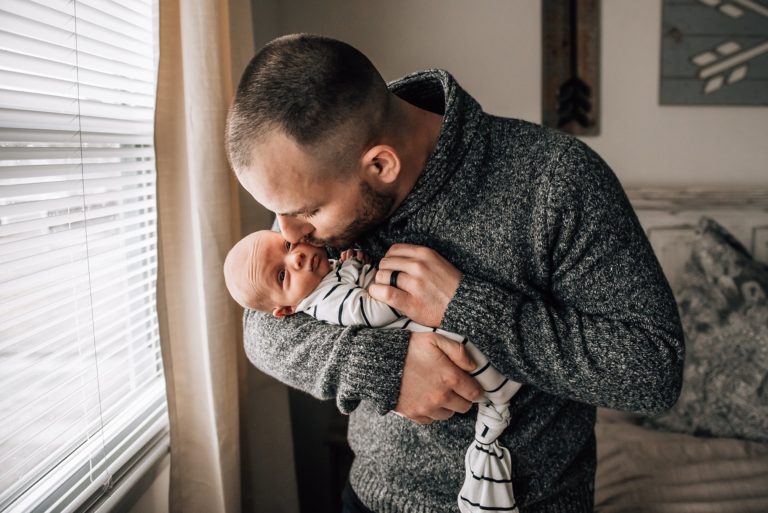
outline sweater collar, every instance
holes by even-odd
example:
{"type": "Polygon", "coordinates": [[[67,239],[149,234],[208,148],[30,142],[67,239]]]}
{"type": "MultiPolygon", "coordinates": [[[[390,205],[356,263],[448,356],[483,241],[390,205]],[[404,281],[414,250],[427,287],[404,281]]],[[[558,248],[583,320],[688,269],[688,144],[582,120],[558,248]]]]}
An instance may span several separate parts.
{"type": "Polygon", "coordinates": [[[476,134],[482,113],[481,107],[457,82],[447,71],[435,69],[413,73],[388,84],[390,91],[405,100],[417,106],[444,115],[437,143],[415,185],[409,194],[389,219],[388,224],[393,223],[414,213],[432,198],[460,165],[476,134]]]}

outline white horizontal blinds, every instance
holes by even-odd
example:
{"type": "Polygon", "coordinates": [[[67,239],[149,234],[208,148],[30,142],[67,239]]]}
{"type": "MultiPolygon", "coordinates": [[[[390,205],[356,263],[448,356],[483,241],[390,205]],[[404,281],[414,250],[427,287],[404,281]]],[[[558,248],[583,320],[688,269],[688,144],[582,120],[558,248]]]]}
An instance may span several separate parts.
{"type": "Polygon", "coordinates": [[[0,511],[69,511],[81,506],[110,485],[128,463],[168,425],[155,308],[157,260],[153,126],[155,79],[154,4],[148,0],[1,0],[0,7],[0,390],[0,511]]]}

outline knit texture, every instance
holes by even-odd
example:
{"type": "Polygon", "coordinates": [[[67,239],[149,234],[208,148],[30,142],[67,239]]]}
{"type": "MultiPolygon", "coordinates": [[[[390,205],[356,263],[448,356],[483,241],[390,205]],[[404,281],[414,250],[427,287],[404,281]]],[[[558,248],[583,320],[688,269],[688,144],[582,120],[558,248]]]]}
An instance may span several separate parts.
{"type": "MultiPolygon", "coordinates": [[[[525,385],[510,403],[511,423],[499,441],[511,451],[515,496],[522,512],[591,512],[595,462],[595,405],[654,415],[670,407],[678,396],[682,380],[683,334],[673,296],[637,218],[615,174],[589,147],[570,136],[523,121],[487,115],[445,70],[427,70],[391,83],[390,89],[406,101],[445,116],[438,142],[413,190],[387,222],[358,242],[376,262],[394,242],[431,246],[464,273],[440,327],[469,337],[502,374],[525,385]]],[[[368,507],[379,513],[441,513],[458,511],[455,498],[463,480],[465,443],[474,433],[475,410],[423,427],[389,412],[397,402],[409,332],[326,325],[304,314],[280,319],[251,310],[244,315],[245,351],[254,365],[281,381],[323,399],[335,398],[340,411],[350,414],[349,442],[356,455],[350,477],[354,490],[368,507]]]]}

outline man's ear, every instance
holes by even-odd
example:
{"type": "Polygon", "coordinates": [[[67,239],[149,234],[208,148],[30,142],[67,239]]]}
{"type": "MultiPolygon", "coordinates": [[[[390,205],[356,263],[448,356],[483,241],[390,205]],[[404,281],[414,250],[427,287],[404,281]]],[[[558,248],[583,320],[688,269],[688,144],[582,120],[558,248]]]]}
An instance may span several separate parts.
{"type": "Polygon", "coordinates": [[[281,307],[275,307],[273,310],[273,316],[280,318],[286,316],[291,315],[295,312],[293,306],[283,306],[281,307]]]}
{"type": "Polygon", "coordinates": [[[381,144],[370,148],[363,156],[363,166],[368,176],[384,184],[391,184],[395,182],[399,175],[401,167],[400,159],[393,147],[381,144]]]}

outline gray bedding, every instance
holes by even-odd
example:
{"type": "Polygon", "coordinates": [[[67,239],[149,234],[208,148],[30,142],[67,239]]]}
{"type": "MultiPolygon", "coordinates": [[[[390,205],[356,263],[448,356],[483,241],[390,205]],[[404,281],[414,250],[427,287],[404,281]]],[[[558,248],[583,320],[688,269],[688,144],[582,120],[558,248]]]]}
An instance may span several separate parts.
{"type": "Polygon", "coordinates": [[[595,511],[603,513],[768,513],[768,444],[724,438],[704,438],[681,434],[657,431],[634,424],[629,417],[607,410],[599,411],[596,432],[598,443],[598,456],[595,499],[595,511]]]}

